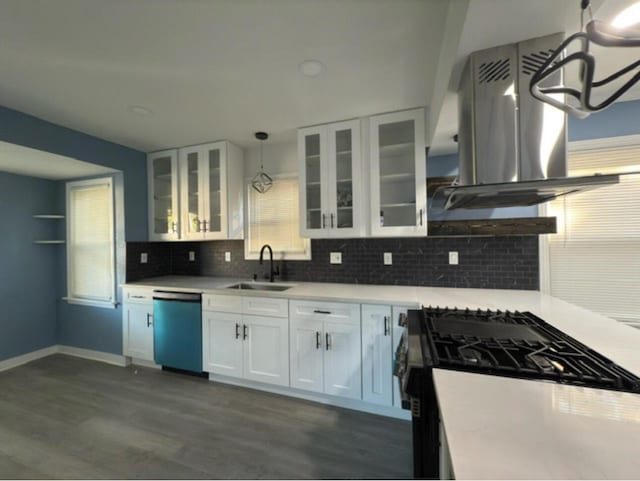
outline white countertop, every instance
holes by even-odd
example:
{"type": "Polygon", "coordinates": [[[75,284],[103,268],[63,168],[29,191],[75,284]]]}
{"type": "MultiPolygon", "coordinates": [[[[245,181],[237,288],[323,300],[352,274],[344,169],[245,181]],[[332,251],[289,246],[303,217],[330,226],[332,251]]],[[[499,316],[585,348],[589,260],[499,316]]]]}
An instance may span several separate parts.
{"type": "MultiPolygon", "coordinates": [[[[605,479],[640,478],[640,395],[562,385],[550,383],[436,369],[434,378],[456,478],[497,479],[567,479],[598,478],[605,479]]],[[[126,286],[166,288],[207,293],[313,299],[329,301],[402,305],[413,307],[424,305],[529,311],[640,377],[640,330],[628,326],[537,291],[365,285],[293,282],[290,289],[280,292],[237,291],[224,288],[243,279],[203,277],[168,276],[126,284],[126,286]]]]}

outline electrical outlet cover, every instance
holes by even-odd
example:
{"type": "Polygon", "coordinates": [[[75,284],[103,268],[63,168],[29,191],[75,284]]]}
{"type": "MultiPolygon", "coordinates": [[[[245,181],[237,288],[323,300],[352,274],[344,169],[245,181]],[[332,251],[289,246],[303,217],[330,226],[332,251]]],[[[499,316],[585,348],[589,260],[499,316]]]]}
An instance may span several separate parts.
{"type": "Polygon", "coordinates": [[[225,262],[230,262],[231,260],[231,252],[227,251],[226,253],[225,251],[225,262]]]}
{"type": "Polygon", "coordinates": [[[189,251],[189,260],[190,262],[194,262],[195,260],[195,251],[189,251]]]}
{"type": "Polygon", "coordinates": [[[383,259],[384,265],[392,265],[392,253],[390,252],[385,252],[383,255],[383,259]]]}
{"type": "Polygon", "coordinates": [[[146,264],[148,261],[148,254],[146,253],[141,253],[140,256],[140,263],[142,264],[146,264]]]}
{"type": "Polygon", "coordinates": [[[341,264],[342,262],[341,252],[331,252],[330,255],[330,263],[333,264],[341,264]]]}
{"type": "Polygon", "coordinates": [[[458,251],[449,251],[449,264],[454,265],[458,265],[459,263],[458,251]]]}

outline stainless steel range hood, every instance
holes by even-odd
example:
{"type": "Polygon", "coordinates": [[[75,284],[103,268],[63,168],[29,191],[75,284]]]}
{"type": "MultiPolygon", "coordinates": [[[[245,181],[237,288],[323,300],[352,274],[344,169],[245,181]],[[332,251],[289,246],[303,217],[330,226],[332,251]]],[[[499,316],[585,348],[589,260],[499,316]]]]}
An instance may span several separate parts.
{"type": "MultiPolygon", "coordinates": [[[[530,75],[540,66],[563,40],[563,33],[471,53],[465,67],[459,90],[459,173],[457,185],[440,188],[436,195],[445,198],[444,208],[489,208],[533,205],[551,200],[558,197],[619,182],[619,175],[608,175],[568,178],[566,153],[567,133],[567,118],[564,112],[548,104],[538,101],[529,92],[530,75]]],[[[556,75],[546,80],[544,86],[560,85],[564,81],[560,70],[556,75]]]]}

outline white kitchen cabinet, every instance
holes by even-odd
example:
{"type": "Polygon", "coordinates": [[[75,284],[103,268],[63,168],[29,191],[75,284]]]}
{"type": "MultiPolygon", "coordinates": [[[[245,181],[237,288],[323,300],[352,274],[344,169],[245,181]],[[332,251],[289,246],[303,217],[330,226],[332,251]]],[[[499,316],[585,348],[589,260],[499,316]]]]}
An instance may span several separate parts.
{"type": "Polygon", "coordinates": [[[335,303],[308,301],[290,301],[291,336],[290,359],[292,387],[357,399],[362,398],[362,382],[360,336],[360,308],[358,304],[335,303]]]}
{"type": "Polygon", "coordinates": [[[124,355],[141,360],[154,361],[154,355],[153,307],[152,303],[125,303],[123,309],[123,325],[124,331],[123,342],[123,351],[124,355]]]}
{"type": "Polygon", "coordinates": [[[244,354],[243,365],[243,377],[250,380],[285,386],[289,385],[289,326],[285,319],[263,316],[244,316],[243,318],[243,350],[244,354]]]}
{"type": "Polygon", "coordinates": [[[363,207],[360,126],[359,119],[299,129],[298,134],[298,149],[300,192],[300,222],[301,236],[310,238],[357,237],[362,235],[365,224],[365,211],[363,207]]]}
{"type": "Polygon", "coordinates": [[[266,298],[214,295],[208,295],[206,300],[211,301],[204,304],[203,315],[203,365],[206,372],[284,386],[289,386],[289,327],[285,300],[266,298]],[[249,312],[260,312],[261,308],[268,312],[274,312],[280,317],[265,315],[254,315],[245,313],[244,308],[249,312]],[[218,303],[224,309],[238,312],[229,312],[211,311],[207,309],[218,307],[218,303]],[[283,301],[286,309],[273,309],[274,304],[280,306],[283,301]],[[230,303],[233,298],[240,302],[236,304],[230,303]]]}
{"type": "Polygon", "coordinates": [[[374,116],[369,118],[370,200],[370,217],[371,235],[375,237],[386,236],[423,236],[427,234],[426,158],[424,135],[424,109],[417,109],[374,116]]]}
{"type": "Polygon", "coordinates": [[[205,371],[235,377],[243,377],[243,362],[242,315],[233,313],[203,311],[203,365],[205,371]]]}
{"type": "Polygon", "coordinates": [[[179,151],[179,174],[182,238],[190,240],[243,239],[243,213],[244,171],[242,151],[237,146],[225,141],[182,148],[179,151]]]}
{"type": "Polygon", "coordinates": [[[149,240],[155,241],[178,240],[180,235],[179,203],[178,192],[178,153],[177,149],[173,149],[147,154],[148,192],[149,240]]]}
{"type": "Polygon", "coordinates": [[[390,306],[380,305],[362,305],[362,356],[363,400],[369,402],[391,406],[393,402],[393,378],[392,373],[393,369],[392,330],[392,310],[390,306]]]}
{"type": "MultiPolygon", "coordinates": [[[[401,318],[406,318],[408,307],[396,306],[392,306],[392,344],[393,348],[392,352],[395,360],[395,354],[402,339],[402,336],[405,329],[404,327],[400,325],[401,318]]],[[[400,386],[399,379],[394,376],[393,379],[393,407],[402,408],[402,400],[400,392],[400,386]]]]}

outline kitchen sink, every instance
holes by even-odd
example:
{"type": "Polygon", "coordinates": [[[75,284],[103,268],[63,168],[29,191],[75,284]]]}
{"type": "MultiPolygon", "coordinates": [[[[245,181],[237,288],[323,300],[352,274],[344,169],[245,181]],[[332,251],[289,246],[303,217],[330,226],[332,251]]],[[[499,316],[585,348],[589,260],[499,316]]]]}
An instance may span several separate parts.
{"type": "Polygon", "coordinates": [[[258,283],[254,283],[246,282],[232,285],[227,287],[227,289],[252,290],[267,291],[284,291],[289,289],[294,286],[279,285],[275,284],[258,283]]]}

